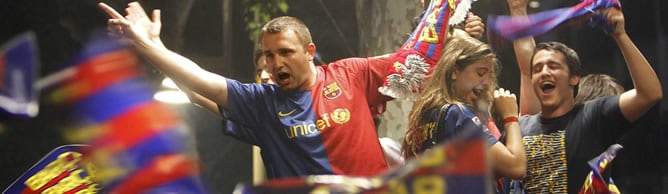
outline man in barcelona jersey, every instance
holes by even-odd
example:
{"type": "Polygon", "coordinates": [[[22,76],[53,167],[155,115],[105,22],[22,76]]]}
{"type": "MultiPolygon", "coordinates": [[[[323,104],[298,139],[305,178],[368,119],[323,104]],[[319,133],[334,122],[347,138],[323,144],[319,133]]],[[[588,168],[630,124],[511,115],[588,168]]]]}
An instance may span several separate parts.
{"type": "MultiPolygon", "coordinates": [[[[212,101],[217,105],[220,114],[227,122],[225,134],[262,148],[262,156],[266,169],[267,177],[271,179],[320,174],[336,174],[356,176],[373,176],[384,172],[388,167],[379,143],[372,115],[382,112],[386,101],[392,99],[379,93],[378,88],[383,85],[389,68],[393,66],[392,56],[369,58],[349,58],[316,67],[313,62],[316,50],[308,28],[297,18],[284,16],[272,19],[261,29],[261,46],[273,84],[246,84],[206,71],[190,60],[165,48],[159,39],[159,14],[154,13],[152,21],[137,2],[132,2],[126,10],[128,15],[123,16],[105,4],[100,3],[100,8],[109,15],[108,28],[111,35],[119,36],[134,45],[135,49],[158,69],[192,94],[200,98],[193,98],[195,103],[202,99],[212,101]]],[[[446,30],[438,30],[439,34],[435,38],[442,38],[446,30]]]]}

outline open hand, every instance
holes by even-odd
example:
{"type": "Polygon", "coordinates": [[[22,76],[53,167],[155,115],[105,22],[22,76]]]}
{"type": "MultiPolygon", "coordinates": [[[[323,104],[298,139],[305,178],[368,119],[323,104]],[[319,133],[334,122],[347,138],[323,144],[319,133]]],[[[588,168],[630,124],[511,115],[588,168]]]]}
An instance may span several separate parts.
{"type": "Polygon", "coordinates": [[[152,20],[147,16],[144,10],[138,2],[131,2],[125,10],[127,14],[125,17],[109,6],[103,3],[99,3],[98,5],[103,11],[109,15],[111,19],[108,20],[108,27],[107,27],[109,35],[115,37],[124,37],[135,41],[148,40],[161,43],[160,40],[161,23],[160,14],[160,10],[154,10],[152,14],[152,20]]]}

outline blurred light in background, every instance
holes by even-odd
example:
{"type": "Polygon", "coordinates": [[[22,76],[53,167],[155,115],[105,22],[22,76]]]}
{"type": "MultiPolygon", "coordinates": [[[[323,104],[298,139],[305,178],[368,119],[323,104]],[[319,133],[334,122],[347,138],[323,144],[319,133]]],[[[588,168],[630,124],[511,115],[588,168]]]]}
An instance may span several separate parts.
{"type": "Polygon", "coordinates": [[[165,87],[171,89],[178,89],[178,87],[175,83],[174,81],[169,78],[164,78],[161,83],[162,87],[165,87]]]}
{"type": "Polygon", "coordinates": [[[529,3],[529,7],[532,8],[534,8],[535,9],[540,7],[540,2],[538,1],[530,1],[529,3]]]}
{"type": "Polygon", "coordinates": [[[153,98],[158,101],[166,103],[175,104],[179,104],[190,103],[190,101],[186,94],[179,90],[176,84],[169,78],[165,78],[162,82],[162,89],[154,94],[153,98]]]}

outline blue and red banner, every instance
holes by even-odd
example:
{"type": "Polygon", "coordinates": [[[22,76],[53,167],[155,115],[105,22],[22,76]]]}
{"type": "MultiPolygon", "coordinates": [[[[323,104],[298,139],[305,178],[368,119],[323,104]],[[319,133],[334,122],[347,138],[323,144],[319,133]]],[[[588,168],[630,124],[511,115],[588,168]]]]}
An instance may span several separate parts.
{"type": "Polygon", "coordinates": [[[487,144],[480,134],[483,132],[474,130],[449,141],[448,143],[434,147],[416,159],[409,161],[401,167],[394,169],[383,175],[372,177],[354,177],[338,175],[315,175],[302,178],[271,180],[262,185],[257,186],[239,185],[234,193],[243,194],[276,193],[292,193],[296,194],[305,193],[402,193],[406,194],[415,193],[459,193],[469,194],[490,193],[494,192],[491,174],[486,156],[487,144]]]}
{"type": "Polygon", "coordinates": [[[598,156],[599,157],[594,158],[588,162],[588,166],[592,169],[586,178],[585,182],[582,187],[578,194],[596,194],[600,193],[605,194],[619,194],[620,192],[617,187],[613,182],[612,178],[609,178],[609,183],[605,180],[602,174],[603,172],[609,164],[615,158],[617,154],[623,147],[619,144],[615,144],[610,146],[607,150],[598,156]]]}
{"type": "Polygon", "coordinates": [[[61,193],[65,194],[84,193],[96,193],[99,189],[99,185],[93,181],[94,172],[96,168],[89,162],[85,160],[85,150],[91,147],[84,145],[65,145],[57,148],[50,152],[7,188],[2,194],[27,194],[50,193],[61,193]]]}
{"type": "Polygon", "coordinates": [[[73,62],[74,73],[62,81],[50,96],[53,101],[65,104],[72,110],[80,126],[75,129],[67,130],[65,135],[69,140],[85,143],[92,147],[87,153],[87,159],[97,167],[94,178],[100,185],[100,191],[104,193],[206,193],[199,177],[199,165],[191,145],[189,131],[178,115],[166,105],[153,100],[154,91],[139,69],[139,59],[133,51],[120,45],[115,41],[103,38],[92,41],[73,62]]]}
{"type": "Polygon", "coordinates": [[[0,110],[10,114],[7,116],[29,117],[33,117],[37,115],[38,111],[38,91],[34,85],[38,73],[39,61],[37,44],[35,35],[31,32],[26,32],[10,40],[0,48],[0,110]]]}

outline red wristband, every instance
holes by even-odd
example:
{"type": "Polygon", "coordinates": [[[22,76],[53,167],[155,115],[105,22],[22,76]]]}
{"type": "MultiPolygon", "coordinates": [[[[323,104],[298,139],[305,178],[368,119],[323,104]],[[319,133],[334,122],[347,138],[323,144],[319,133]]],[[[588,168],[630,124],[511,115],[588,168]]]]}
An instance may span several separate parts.
{"type": "Polygon", "coordinates": [[[512,122],[519,122],[518,118],[515,116],[509,116],[511,117],[507,117],[503,119],[503,123],[506,124],[512,122]]]}

